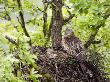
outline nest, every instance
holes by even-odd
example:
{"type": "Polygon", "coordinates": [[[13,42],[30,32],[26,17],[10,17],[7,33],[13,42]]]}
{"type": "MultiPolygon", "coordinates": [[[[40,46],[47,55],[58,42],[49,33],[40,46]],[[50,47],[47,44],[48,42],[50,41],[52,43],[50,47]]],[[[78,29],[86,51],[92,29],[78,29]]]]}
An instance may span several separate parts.
{"type": "Polygon", "coordinates": [[[93,73],[95,72],[87,71],[85,74],[82,70],[80,66],[78,61],[71,56],[66,53],[65,53],[61,51],[53,51],[52,49],[48,49],[46,53],[44,54],[40,54],[38,57],[37,63],[39,66],[39,73],[43,75],[42,76],[44,77],[40,78],[40,82],[105,82],[104,77],[103,78],[101,71],[100,74],[98,70],[98,73],[93,73]]]}

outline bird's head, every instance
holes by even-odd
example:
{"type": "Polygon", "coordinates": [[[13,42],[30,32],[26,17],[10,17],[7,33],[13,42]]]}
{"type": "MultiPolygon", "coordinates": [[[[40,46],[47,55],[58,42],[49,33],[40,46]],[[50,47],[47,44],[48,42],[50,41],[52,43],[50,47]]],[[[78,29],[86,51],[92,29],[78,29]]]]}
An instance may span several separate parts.
{"type": "Polygon", "coordinates": [[[70,28],[66,28],[64,36],[69,38],[69,37],[73,36],[74,33],[72,29],[70,28]]]}

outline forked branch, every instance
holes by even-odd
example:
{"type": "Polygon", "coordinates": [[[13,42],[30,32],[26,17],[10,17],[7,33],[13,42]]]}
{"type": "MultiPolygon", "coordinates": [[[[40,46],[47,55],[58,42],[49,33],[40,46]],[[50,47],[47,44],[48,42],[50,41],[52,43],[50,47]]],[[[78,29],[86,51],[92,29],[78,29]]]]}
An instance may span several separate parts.
{"type": "Polygon", "coordinates": [[[30,36],[26,28],[24,19],[22,6],[21,3],[21,1],[19,0],[17,0],[19,11],[20,23],[25,35],[30,38],[30,40],[28,42],[30,46],[32,45],[31,40],[30,36]]]}
{"type": "Polygon", "coordinates": [[[63,20],[63,25],[64,25],[72,19],[75,15],[76,14],[72,14],[69,10],[70,8],[69,7],[65,5],[66,8],[68,13],[69,13],[70,16],[67,18],[63,20]]]}
{"type": "MultiPolygon", "coordinates": [[[[104,18],[100,24],[99,25],[91,26],[97,29],[96,30],[95,33],[92,33],[89,38],[88,40],[84,45],[84,46],[86,49],[92,44],[100,43],[102,41],[95,41],[95,37],[97,34],[100,28],[100,27],[105,25],[105,21],[110,15],[110,13],[107,13],[106,12],[101,16],[104,18]]],[[[108,7],[107,12],[108,12],[108,8],[109,9],[108,7]]]]}

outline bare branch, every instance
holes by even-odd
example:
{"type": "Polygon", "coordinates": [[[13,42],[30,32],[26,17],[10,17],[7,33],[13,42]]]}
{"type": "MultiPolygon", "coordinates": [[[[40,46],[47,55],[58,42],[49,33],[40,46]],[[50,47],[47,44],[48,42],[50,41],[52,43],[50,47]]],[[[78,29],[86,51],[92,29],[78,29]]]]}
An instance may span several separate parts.
{"type": "Polygon", "coordinates": [[[21,24],[22,24],[18,16],[17,18],[18,22],[21,24]]]}
{"type": "Polygon", "coordinates": [[[101,43],[101,40],[97,41],[93,41],[92,44],[97,44],[101,43]]]}
{"type": "Polygon", "coordinates": [[[76,14],[71,14],[73,15],[70,15],[67,19],[63,20],[63,25],[70,21],[75,15],[76,14]]]}
{"type": "Polygon", "coordinates": [[[93,45],[94,39],[95,41],[95,36],[96,36],[98,32],[100,27],[104,25],[104,23],[101,24],[100,23],[97,27],[97,25],[95,26],[96,30],[93,34],[92,32],[88,40],[84,45],[84,47],[87,49],[92,43],[93,45]]]}
{"type": "Polygon", "coordinates": [[[53,2],[51,1],[53,0],[43,0],[43,3],[48,3],[48,4],[53,2]]]}
{"type": "Polygon", "coordinates": [[[19,9],[19,14],[21,23],[20,23],[23,30],[26,36],[30,38],[29,42],[28,42],[30,46],[32,45],[30,36],[28,32],[27,31],[25,24],[23,13],[22,4],[21,6],[21,1],[19,0],[17,0],[18,5],[19,9]]]}
{"type": "Polygon", "coordinates": [[[70,16],[67,18],[63,20],[63,25],[64,25],[72,19],[75,15],[76,14],[73,14],[68,10],[72,8],[68,8],[70,7],[65,4],[63,5],[66,7],[67,11],[68,12],[70,16]]]}
{"type": "Polygon", "coordinates": [[[51,35],[51,30],[53,22],[53,17],[51,17],[51,21],[49,27],[49,29],[47,33],[47,39],[45,45],[45,47],[50,39],[51,35]]]}
{"type": "Polygon", "coordinates": [[[10,42],[13,44],[18,45],[18,43],[16,42],[17,41],[12,38],[6,35],[5,34],[5,38],[10,42]]]}
{"type": "MultiPolygon", "coordinates": [[[[4,8],[6,15],[8,18],[5,17],[6,20],[11,21],[12,20],[12,19],[7,10],[5,6],[4,8]]],[[[17,26],[16,26],[11,22],[11,23],[17,31],[18,32],[19,32],[17,26]]]]}
{"type": "Polygon", "coordinates": [[[44,3],[44,7],[43,14],[43,20],[44,24],[43,25],[43,29],[44,37],[45,37],[47,33],[46,33],[47,21],[47,9],[49,4],[47,3],[48,4],[44,3]]]}
{"type": "Polygon", "coordinates": [[[43,9],[42,11],[38,6],[37,8],[39,11],[44,13],[43,9]]]}
{"type": "MultiPolygon", "coordinates": [[[[105,22],[105,21],[110,15],[110,13],[105,13],[104,13],[102,17],[105,19],[103,20],[102,21],[99,25],[91,26],[93,27],[97,28],[96,29],[95,33],[92,33],[89,38],[88,40],[84,45],[84,46],[86,49],[92,44],[94,44],[95,37],[97,34],[101,26],[104,26],[105,22]]],[[[108,12],[108,10],[106,11],[108,12]]]]}
{"type": "Polygon", "coordinates": [[[11,21],[11,18],[7,10],[6,11],[6,7],[4,7],[5,12],[7,17],[6,19],[10,21],[11,21]]]}

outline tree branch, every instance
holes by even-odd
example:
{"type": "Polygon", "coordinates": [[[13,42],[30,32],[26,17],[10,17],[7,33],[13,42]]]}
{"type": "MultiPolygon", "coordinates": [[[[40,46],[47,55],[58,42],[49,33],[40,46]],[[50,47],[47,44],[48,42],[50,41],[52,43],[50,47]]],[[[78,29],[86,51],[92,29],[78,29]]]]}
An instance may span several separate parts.
{"type": "Polygon", "coordinates": [[[101,40],[97,41],[93,41],[92,44],[97,44],[101,43],[101,40]]]}
{"type": "Polygon", "coordinates": [[[27,31],[25,24],[23,13],[22,4],[21,6],[21,1],[19,0],[17,0],[18,6],[20,11],[19,12],[20,19],[21,23],[20,23],[23,30],[25,34],[25,36],[29,37],[30,39],[28,42],[30,46],[32,45],[30,36],[28,32],[27,31]]]}
{"type": "Polygon", "coordinates": [[[46,3],[52,3],[52,0],[44,0],[41,2],[46,3]]]}
{"type": "Polygon", "coordinates": [[[44,3],[43,2],[44,6],[43,15],[43,19],[44,25],[43,23],[43,28],[44,38],[47,34],[46,28],[47,26],[47,9],[49,4],[47,3],[48,4],[44,3]]]}
{"type": "Polygon", "coordinates": [[[8,20],[11,21],[11,18],[7,10],[6,11],[6,7],[4,7],[4,8],[7,18],[6,17],[4,18],[8,20]]]}
{"type": "Polygon", "coordinates": [[[63,20],[63,25],[64,25],[72,19],[75,15],[76,14],[71,14],[68,18],[63,20]]]}
{"type": "Polygon", "coordinates": [[[67,18],[63,20],[63,25],[64,25],[72,19],[75,15],[76,14],[73,14],[67,9],[71,9],[69,7],[65,5],[66,8],[68,13],[69,13],[70,16],[67,18]]]}
{"type": "Polygon", "coordinates": [[[102,23],[100,24],[95,26],[96,29],[94,33],[91,33],[91,34],[88,40],[84,45],[85,48],[87,49],[90,45],[94,43],[95,37],[96,36],[98,32],[100,27],[104,25],[106,23],[102,23]]]}
{"type": "Polygon", "coordinates": [[[51,21],[49,27],[49,29],[47,33],[47,39],[45,45],[45,47],[50,39],[51,35],[51,30],[53,22],[53,17],[51,17],[51,21]]]}
{"type": "MultiPolygon", "coordinates": [[[[5,17],[6,20],[11,21],[12,20],[11,16],[10,16],[8,11],[7,10],[5,6],[4,8],[7,18],[5,17]]],[[[19,32],[17,26],[12,23],[12,24],[17,31],[18,32],[19,32]]]]}
{"type": "MultiPolygon", "coordinates": [[[[105,13],[108,12],[109,8],[110,9],[109,7],[107,10],[102,16],[104,19],[102,21],[99,25],[91,26],[93,27],[97,28],[96,29],[95,33],[92,33],[89,38],[88,40],[84,45],[84,46],[86,49],[92,44],[94,44],[95,38],[95,37],[97,34],[101,26],[104,26],[105,22],[105,21],[110,15],[110,13],[105,13]]],[[[100,43],[100,42],[101,41],[97,42],[100,43]]],[[[95,41],[95,43],[96,43],[96,42],[95,41]]]]}
{"type": "Polygon", "coordinates": [[[12,38],[6,35],[5,34],[5,38],[10,42],[13,44],[18,45],[18,43],[16,42],[17,41],[12,38]]]}

